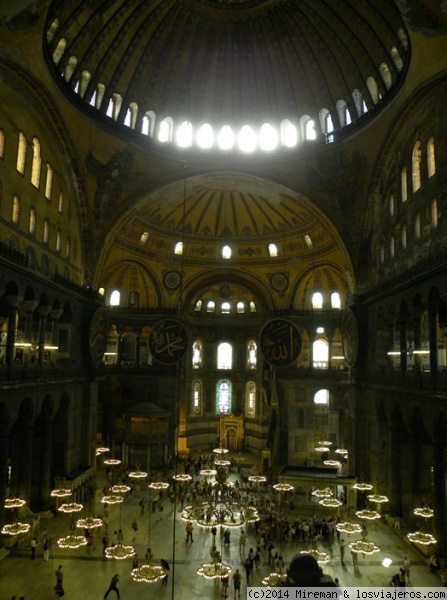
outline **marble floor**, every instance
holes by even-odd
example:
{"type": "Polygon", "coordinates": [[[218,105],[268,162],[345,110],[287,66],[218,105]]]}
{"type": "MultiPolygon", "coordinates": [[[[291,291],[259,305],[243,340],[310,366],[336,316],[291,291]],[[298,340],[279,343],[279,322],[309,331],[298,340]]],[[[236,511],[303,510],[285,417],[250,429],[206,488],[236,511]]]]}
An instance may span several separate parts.
{"type": "MultiPolygon", "coordinates": [[[[27,600],[46,600],[54,597],[55,571],[62,564],[65,598],[72,600],[102,599],[115,572],[120,576],[119,590],[122,599],[137,600],[151,598],[186,600],[197,597],[218,599],[221,595],[221,584],[198,576],[197,570],[201,563],[209,561],[212,539],[211,531],[195,526],[193,534],[194,542],[186,544],[185,526],[178,505],[176,511],[166,495],[163,504],[163,512],[141,512],[139,502],[143,494],[143,484],[142,492],[129,494],[122,505],[109,507],[109,534],[121,527],[124,535],[123,543],[133,544],[141,560],[144,556],[149,541],[153,554],[153,564],[159,564],[160,559],[165,558],[171,566],[168,584],[165,588],[160,582],[149,584],[134,582],[131,576],[131,560],[104,559],[101,541],[102,533],[97,534],[90,554],[83,548],[76,550],[62,550],[55,545],[54,557],[47,562],[43,558],[42,544],[38,544],[35,560],[31,559],[30,539],[25,537],[0,563],[0,600],[9,600],[15,595],[18,600],[22,596],[27,600]],[[131,527],[134,518],[139,526],[135,533],[131,527]]],[[[369,538],[380,546],[380,552],[369,557],[358,557],[358,569],[354,569],[349,549],[346,553],[345,564],[341,564],[338,543],[318,547],[330,554],[330,562],[323,567],[324,572],[339,580],[342,587],[356,586],[367,587],[388,586],[391,577],[401,566],[405,554],[411,561],[411,585],[442,587],[440,576],[429,571],[426,560],[407,542],[403,531],[396,531],[385,523],[369,524],[369,538]],[[385,556],[393,560],[390,567],[381,566],[385,556]]],[[[224,562],[243,571],[239,545],[239,530],[233,530],[230,546],[224,546],[219,533],[215,537],[224,562]]],[[[60,514],[41,522],[40,536],[46,528],[48,535],[56,538],[69,533],[71,516],[60,514]]],[[[101,499],[103,486],[107,480],[105,470],[98,470],[98,489],[85,510],[89,515],[102,513],[101,499]]],[[[305,547],[301,544],[287,542],[282,544],[280,550],[287,565],[295,554],[305,547]]],[[[270,572],[264,554],[260,567],[252,574],[251,585],[261,585],[262,578],[270,572]]],[[[255,532],[253,526],[247,528],[246,550],[257,545],[255,532]]],[[[244,573],[241,596],[245,598],[246,582],[244,573]]],[[[229,597],[233,596],[231,580],[229,597]]],[[[117,597],[112,591],[108,598],[117,597]]]]}

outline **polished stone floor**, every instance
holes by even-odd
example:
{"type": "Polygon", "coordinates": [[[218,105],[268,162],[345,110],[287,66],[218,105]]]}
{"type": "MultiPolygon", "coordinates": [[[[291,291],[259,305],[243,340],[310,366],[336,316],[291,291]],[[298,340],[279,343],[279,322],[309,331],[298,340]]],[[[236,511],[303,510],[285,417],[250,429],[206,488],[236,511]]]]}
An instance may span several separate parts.
{"type": "MultiPolygon", "coordinates": [[[[35,560],[31,559],[30,538],[25,538],[0,563],[0,600],[10,600],[12,596],[24,596],[25,600],[46,600],[54,597],[55,571],[62,564],[65,598],[72,600],[102,599],[115,572],[120,576],[119,590],[122,598],[135,600],[151,598],[186,600],[197,597],[218,599],[221,595],[221,584],[198,576],[197,571],[201,564],[210,560],[212,536],[209,530],[194,526],[194,543],[186,543],[185,525],[178,506],[176,510],[166,495],[163,501],[163,511],[141,513],[139,502],[143,494],[143,484],[140,492],[129,495],[121,506],[109,506],[109,534],[121,527],[124,535],[123,543],[134,544],[139,557],[143,559],[149,540],[153,555],[153,564],[158,564],[163,557],[170,563],[170,575],[166,588],[159,582],[153,584],[135,583],[131,576],[131,560],[104,559],[101,541],[102,533],[98,533],[89,556],[85,548],[75,550],[62,550],[55,546],[54,557],[47,562],[43,558],[42,544],[38,544],[35,560]],[[134,518],[139,526],[135,533],[131,526],[134,518]]],[[[341,565],[339,545],[335,542],[332,546],[320,544],[319,548],[330,554],[330,562],[323,567],[324,572],[338,578],[342,587],[358,586],[365,587],[388,586],[392,575],[399,570],[405,555],[411,560],[411,585],[442,587],[440,576],[429,571],[426,559],[407,543],[403,530],[395,531],[387,523],[369,524],[369,538],[380,546],[380,552],[369,557],[358,557],[358,569],[354,569],[349,551],[345,552],[345,564],[341,565]],[[381,566],[385,556],[393,561],[390,567],[381,566]]],[[[225,546],[219,534],[215,537],[224,562],[243,571],[239,545],[239,530],[233,530],[230,546],[225,546]]],[[[40,538],[46,528],[48,535],[56,538],[69,533],[71,517],[60,513],[55,517],[41,522],[40,538]]],[[[107,482],[105,470],[98,470],[98,488],[84,513],[97,514],[102,512],[101,498],[103,485],[107,482]]],[[[261,585],[262,578],[270,572],[265,551],[260,568],[253,573],[250,585],[261,585]]],[[[285,541],[280,548],[286,564],[304,545],[285,541]]],[[[246,550],[257,545],[255,532],[253,526],[247,529],[246,550]]],[[[245,598],[246,582],[244,573],[241,596],[245,598]]],[[[234,597],[230,580],[230,598],[234,597]]],[[[111,592],[108,598],[116,598],[115,592],[111,592]]]]}

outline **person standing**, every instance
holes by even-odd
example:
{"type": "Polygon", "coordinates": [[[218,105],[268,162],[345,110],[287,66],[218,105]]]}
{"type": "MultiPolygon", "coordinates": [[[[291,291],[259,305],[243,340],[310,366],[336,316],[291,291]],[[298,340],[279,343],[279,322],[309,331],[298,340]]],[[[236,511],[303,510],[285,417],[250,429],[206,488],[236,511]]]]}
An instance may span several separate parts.
{"type": "Polygon", "coordinates": [[[48,540],[46,539],[44,539],[43,546],[43,558],[45,562],[49,562],[49,547],[48,540]]]}
{"type": "Polygon", "coordinates": [[[250,585],[250,575],[252,568],[252,563],[249,557],[247,557],[244,564],[244,568],[246,573],[247,581],[247,585],[250,585]]]}
{"type": "Polygon", "coordinates": [[[246,537],[244,530],[242,529],[240,533],[239,542],[239,550],[242,555],[245,555],[246,537]]]}
{"type": "Polygon", "coordinates": [[[37,546],[37,541],[35,537],[33,537],[30,543],[31,547],[31,559],[35,559],[35,554],[37,546]]]}
{"type": "Polygon", "coordinates": [[[410,571],[411,565],[410,561],[407,556],[404,556],[403,564],[403,568],[405,572],[407,581],[410,585],[410,571]]]}
{"type": "Polygon", "coordinates": [[[236,569],[236,571],[233,575],[234,598],[234,599],[239,598],[240,598],[240,590],[241,586],[242,576],[239,571],[239,569],[236,569]]]}
{"type": "Polygon", "coordinates": [[[194,541],[192,535],[193,537],[193,526],[191,521],[187,523],[186,528],[186,542],[187,544],[190,540],[192,544],[194,541]]]}
{"type": "Polygon", "coordinates": [[[58,568],[55,573],[56,579],[56,584],[61,584],[61,586],[63,582],[63,578],[62,565],[59,565],[58,568]]]}
{"type": "Polygon", "coordinates": [[[344,539],[341,539],[340,542],[340,552],[341,564],[344,565],[344,559],[346,543],[344,539]]]}
{"type": "Polygon", "coordinates": [[[164,559],[161,559],[160,563],[165,573],[164,577],[162,579],[162,586],[167,586],[169,573],[170,570],[168,561],[164,559]]]}
{"type": "Polygon", "coordinates": [[[402,568],[400,568],[399,575],[399,587],[406,587],[406,579],[405,570],[402,568]]]}
{"type": "Polygon", "coordinates": [[[221,594],[223,598],[227,598],[228,594],[229,575],[227,572],[227,574],[221,577],[222,589],[222,594],[221,594]]]}
{"type": "Polygon", "coordinates": [[[358,558],[357,553],[352,550],[351,551],[352,561],[354,569],[355,570],[357,570],[358,566],[358,558]]]}
{"type": "Polygon", "coordinates": [[[104,596],[104,600],[108,595],[111,591],[115,591],[116,594],[118,599],[120,598],[120,594],[117,585],[119,581],[119,574],[115,574],[112,578],[109,587],[104,596]]]}

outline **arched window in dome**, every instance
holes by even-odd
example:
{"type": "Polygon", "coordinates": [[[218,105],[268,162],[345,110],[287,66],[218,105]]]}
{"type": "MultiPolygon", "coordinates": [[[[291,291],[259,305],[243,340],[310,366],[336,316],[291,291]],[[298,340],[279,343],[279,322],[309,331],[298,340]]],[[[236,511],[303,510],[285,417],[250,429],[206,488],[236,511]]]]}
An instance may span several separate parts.
{"type": "Polygon", "coordinates": [[[122,104],[122,97],[119,93],[114,93],[110,99],[107,110],[106,115],[116,121],[118,120],[119,114],[121,110],[122,104]]]}
{"type": "Polygon", "coordinates": [[[193,415],[198,416],[202,415],[202,384],[200,380],[194,380],[192,387],[192,411],[193,415]]]}
{"type": "Polygon", "coordinates": [[[313,367],[320,369],[328,369],[329,346],[327,341],[323,339],[317,339],[313,344],[313,367]]]}
{"type": "Polygon", "coordinates": [[[406,202],[408,198],[407,174],[407,170],[405,166],[401,171],[401,198],[402,202],[406,202]]]}
{"type": "Polygon", "coordinates": [[[381,63],[379,67],[380,74],[383,81],[387,89],[390,89],[392,86],[392,76],[389,68],[387,64],[385,63],[381,63]]]}
{"type": "Polygon", "coordinates": [[[278,256],[278,249],[276,245],[277,244],[271,243],[268,245],[268,249],[269,255],[270,257],[274,258],[278,256]]]}
{"type": "Polygon", "coordinates": [[[13,197],[12,210],[12,215],[11,219],[13,223],[18,225],[20,220],[20,213],[21,205],[19,196],[15,193],[13,197]]]}
{"type": "Polygon", "coordinates": [[[254,301],[250,301],[249,305],[250,307],[250,311],[251,313],[255,313],[257,309],[256,310],[256,305],[254,301]]]}
{"type": "Polygon", "coordinates": [[[70,259],[71,255],[71,239],[68,235],[66,242],[65,251],[65,257],[68,261],[70,259]]]}
{"type": "Polygon", "coordinates": [[[232,255],[232,250],[230,246],[228,245],[224,245],[222,248],[222,258],[226,260],[230,259],[232,255]]]}
{"type": "Polygon", "coordinates": [[[59,214],[63,214],[64,208],[64,194],[62,190],[59,195],[58,208],[58,210],[59,214]]]}
{"type": "Polygon", "coordinates": [[[431,215],[431,224],[433,228],[436,228],[438,224],[438,206],[437,199],[433,199],[431,202],[431,211],[430,209],[431,215]]]}
{"type": "Polygon", "coordinates": [[[67,45],[67,41],[63,38],[61,38],[58,43],[52,55],[53,61],[56,65],[59,63],[65,51],[67,45]]]}
{"type": "Polygon", "coordinates": [[[401,71],[403,67],[403,62],[398,50],[395,46],[391,48],[391,52],[390,52],[392,60],[395,66],[398,71],[401,71]]]}
{"type": "Polygon", "coordinates": [[[230,302],[226,301],[223,301],[221,305],[221,313],[224,314],[230,314],[231,312],[231,306],[230,302]]]}
{"type": "Polygon", "coordinates": [[[345,115],[345,119],[346,125],[350,125],[352,122],[351,115],[348,107],[346,107],[345,115]]]}
{"type": "Polygon", "coordinates": [[[96,108],[96,103],[97,93],[96,89],[94,90],[89,102],[89,105],[95,108],[96,108]]]}
{"type": "Polygon", "coordinates": [[[48,218],[45,218],[44,220],[43,235],[43,242],[46,244],[48,244],[49,240],[50,230],[50,226],[48,218]]]}
{"type": "Polygon", "coordinates": [[[170,116],[166,117],[160,122],[158,134],[158,140],[163,143],[172,142],[173,130],[173,120],[170,116]]]}
{"type": "Polygon", "coordinates": [[[62,235],[60,229],[58,229],[56,235],[56,252],[60,253],[62,245],[62,235]]]}
{"type": "Polygon", "coordinates": [[[338,292],[335,292],[331,293],[331,308],[336,310],[341,309],[341,300],[340,295],[338,292]]]}
{"type": "Polygon", "coordinates": [[[209,300],[207,303],[206,308],[207,313],[214,313],[215,309],[215,303],[213,300],[209,300]]]}
{"type": "Polygon", "coordinates": [[[131,290],[129,294],[128,301],[128,307],[133,308],[139,308],[140,298],[139,292],[135,290],[131,290]]]}
{"type": "Polygon", "coordinates": [[[402,249],[406,249],[407,245],[407,229],[405,224],[402,224],[401,229],[401,241],[402,249]]]}
{"type": "Polygon", "coordinates": [[[201,299],[198,299],[196,303],[194,309],[195,312],[201,312],[203,303],[201,299]]]}
{"type": "Polygon", "coordinates": [[[174,249],[174,254],[180,256],[184,253],[183,252],[184,246],[182,241],[180,241],[176,243],[174,249]]]}
{"type": "Polygon", "coordinates": [[[243,301],[238,301],[236,306],[236,310],[237,314],[244,314],[245,312],[245,305],[243,301]]]}
{"type": "Polygon", "coordinates": [[[312,309],[316,310],[320,310],[323,309],[323,296],[321,292],[314,292],[312,296],[312,309]]]}
{"type": "Polygon", "coordinates": [[[83,70],[81,74],[81,76],[79,86],[79,94],[81,98],[83,98],[87,89],[89,83],[91,78],[91,72],[87,70],[83,70]]]}
{"type": "Polygon", "coordinates": [[[110,306],[120,306],[120,292],[117,290],[113,290],[110,297],[110,306]]]}
{"type": "Polygon", "coordinates": [[[414,193],[421,187],[421,144],[418,140],[413,147],[412,158],[412,187],[414,193]]]}
{"type": "Polygon", "coordinates": [[[394,258],[395,254],[395,241],[394,236],[392,233],[390,240],[390,257],[393,258],[394,258]]]}
{"type": "Polygon", "coordinates": [[[192,369],[198,369],[202,368],[203,364],[203,343],[199,340],[195,340],[193,344],[192,351],[192,369]]]}
{"type": "Polygon", "coordinates": [[[185,121],[176,129],[176,142],[179,146],[183,148],[187,148],[191,147],[192,143],[193,129],[191,121],[185,121]]]}
{"type": "Polygon", "coordinates": [[[336,109],[340,128],[342,128],[346,126],[346,116],[347,104],[345,100],[343,99],[338,99],[336,102],[336,109]]]}
{"type": "Polygon", "coordinates": [[[354,89],[352,92],[352,97],[357,114],[358,117],[362,116],[366,111],[364,109],[365,104],[361,93],[358,89],[354,89]]]}
{"type": "Polygon", "coordinates": [[[196,139],[199,147],[203,149],[208,149],[212,147],[214,143],[214,133],[212,128],[209,123],[203,123],[200,127],[197,133],[196,139]]]}
{"type": "Polygon", "coordinates": [[[255,340],[249,340],[247,344],[246,365],[246,369],[253,370],[257,368],[257,345],[255,340]]]}
{"type": "Polygon", "coordinates": [[[72,55],[68,60],[64,72],[64,78],[67,83],[69,82],[78,63],[78,59],[76,56],[72,55]]]}
{"type": "Polygon", "coordinates": [[[46,174],[45,191],[45,195],[46,199],[51,200],[53,184],[53,170],[49,162],[46,165],[46,174]]]}
{"type": "Polygon", "coordinates": [[[432,137],[428,140],[427,147],[427,160],[428,178],[432,177],[436,173],[435,151],[434,138],[432,137]]]}
{"type": "Polygon", "coordinates": [[[391,193],[388,200],[389,212],[390,217],[394,217],[395,213],[395,198],[394,194],[391,193]]]}
{"type": "Polygon", "coordinates": [[[29,219],[29,232],[30,234],[34,235],[36,230],[36,209],[33,207],[30,208],[29,219]]]}
{"type": "Polygon", "coordinates": [[[253,129],[248,125],[244,125],[241,129],[238,136],[238,143],[239,149],[243,152],[249,153],[253,152],[256,148],[257,142],[257,137],[253,129]]]}
{"type": "Polygon", "coordinates": [[[314,398],[314,404],[323,405],[328,405],[329,403],[329,391],[326,389],[320,389],[315,393],[314,398]]]}
{"type": "Polygon", "coordinates": [[[131,102],[126,112],[126,115],[124,121],[124,125],[131,128],[131,129],[135,129],[138,113],[138,104],[135,102],[131,102]]]}
{"type": "Polygon", "coordinates": [[[41,168],[41,148],[39,139],[35,136],[32,141],[32,148],[33,152],[32,165],[31,181],[32,185],[38,189],[40,184],[41,168]]]}
{"type": "Polygon", "coordinates": [[[90,101],[90,105],[94,106],[98,111],[101,108],[102,102],[104,98],[105,90],[105,85],[102,83],[98,83],[90,101]]]}
{"type": "Polygon", "coordinates": [[[266,151],[271,151],[277,148],[278,144],[278,132],[268,123],[263,123],[260,129],[259,140],[259,145],[261,150],[266,151]]]}
{"type": "Polygon", "coordinates": [[[144,116],[142,122],[142,134],[147,135],[153,139],[155,128],[156,116],[154,111],[147,111],[144,116]]]}
{"type": "Polygon", "coordinates": [[[249,418],[254,418],[256,414],[256,384],[253,380],[246,383],[245,398],[245,416],[249,418]]]}
{"type": "Polygon", "coordinates": [[[47,31],[46,36],[47,43],[50,44],[53,39],[55,34],[57,31],[59,27],[59,21],[56,17],[52,22],[50,26],[47,31]]]}
{"type": "Polygon", "coordinates": [[[285,147],[291,148],[296,146],[298,142],[298,132],[296,127],[292,124],[290,120],[284,118],[280,125],[280,137],[281,145],[285,147]]]}
{"type": "Polygon", "coordinates": [[[317,137],[315,127],[315,122],[307,115],[303,115],[300,119],[299,124],[300,122],[300,131],[302,139],[306,141],[315,140],[317,137]]]}
{"type": "Polygon", "coordinates": [[[218,137],[218,145],[221,150],[229,150],[233,148],[235,141],[235,137],[234,133],[232,129],[229,125],[224,125],[220,131],[218,137]]]}
{"type": "Polygon", "coordinates": [[[398,31],[398,36],[401,43],[404,49],[407,50],[408,48],[408,40],[405,31],[401,28],[399,28],[398,31]]]}
{"type": "Polygon", "coordinates": [[[233,349],[231,344],[227,342],[222,342],[218,345],[217,352],[217,368],[227,370],[232,368],[232,357],[233,349]]]}
{"type": "Polygon", "coordinates": [[[0,158],[2,159],[4,158],[5,146],[5,134],[3,130],[4,129],[0,129],[0,158]]]}
{"type": "Polygon", "coordinates": [[[17,171],[23,175],[25,173],[26,151],[26,139],[24,134],[19,130],[19,146],[17,150],[17,171]]]}
{"type": "Polygon", "coordinates": [[[373,103],[373,104],[377,104],[379,100],[379,93],[377,83],[374,77],[370,76],[371,77],[368,77],[366,81],[366,85],[370,94],[371,99],[373,103]]]}
{"type": "Polygon", "coordinates": [[[309,250],[312,250],[313,248],[313,242],[311,238],[308,234],[305,234],[304,236],[304,240],[306,245],[309,250]]]}
{"type": "Polygon", "coordinates": [[[219,414],[228,414],[231,412],[232,390],[232,386],[231,382],[227,379],[223,379],[217,382],[216,389],[216,412],[219,414]]]}

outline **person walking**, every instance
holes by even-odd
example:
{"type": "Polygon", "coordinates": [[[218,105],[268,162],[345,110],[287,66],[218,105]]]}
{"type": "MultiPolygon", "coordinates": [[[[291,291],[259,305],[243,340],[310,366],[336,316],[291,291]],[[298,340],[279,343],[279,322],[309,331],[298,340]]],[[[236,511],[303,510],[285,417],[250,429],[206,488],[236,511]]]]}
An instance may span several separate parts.
{"type": "Polygon", "coordinates": [[[56,584],[60,583],[61,585],[63,582],[63,578],[62,565],[59,565],[57,570],[55,572],[56,580],[56,584]]]}
{"type": "Polygon", "coordinates": [[[352,561],[354,569],[355,570],[359,569],[358,568],[358,557],[357,553],[352,550],[351,551],[352,561]]]}
{"type": "Polygon", "coordinates": [[[249,557],[247,557],[244,564],[244,568],[246,573],[247,581],[247,585],[250,585],[250,575],[252,568],[252,563],[249,557]]]}
{"type": "Polygon", "coordinates": [[[245,555],[246,537],[244,530],[242,529],[240,533],[239,542],[239,550],[242,555],[245,555]]]}
{"type": "Polygon", "coordinates": [[[120,598],[120,594],[117,585],[119,581],[119,574],[115,574],[112,578],[109,587],[104,596],[104,599],[106,599],[109,593],[113,590],[116,594],[118,599],[120,598]]]}
{"type": "Polygon", "coordinates": [[[410,573],[411,565],[410,561],[407,556],[404,556],[403,563],[403,569],[405,570],[406,578],[409,584],[411,583],[410,580],[410,573]]]}
{"type": "Polygon", "coordinates": [[[341,564],[344,565],[344,560],[346,543],[344,539],[341,539],[340,542],[340,552],[341,564]]]}
{"type": "Polygon", "coordinates": [[[236,571],[233,575],[233,577],[234,599],[239,598],[240,598],[240,590],[241,586],[242,576],[239,571],[239,569],[236,569],[236,571]]]}
{"type": "Polygon", "coordinates": [[[222,590],[221,594],[223,598],[227,598],[228,596],[228,589],[229,579],[229,575],[227,572],[227,574],[221,577],[222,589],[222,590]]]}
{"type": "Polygon", "coordinates": [[[169,569],[169,564],[167,560],[163,559],[161,559],[160,563],[165,573],[164,577],[162,579],[162,586],[167,586],[170,568],[169,569]]]}
{"type": "Polygon", "coordinates": [[[35,559],[35,554],[37,546],[37,541],[35,537],[33,537],[30,543],[31,547],[31,559],[35,559]]]}

